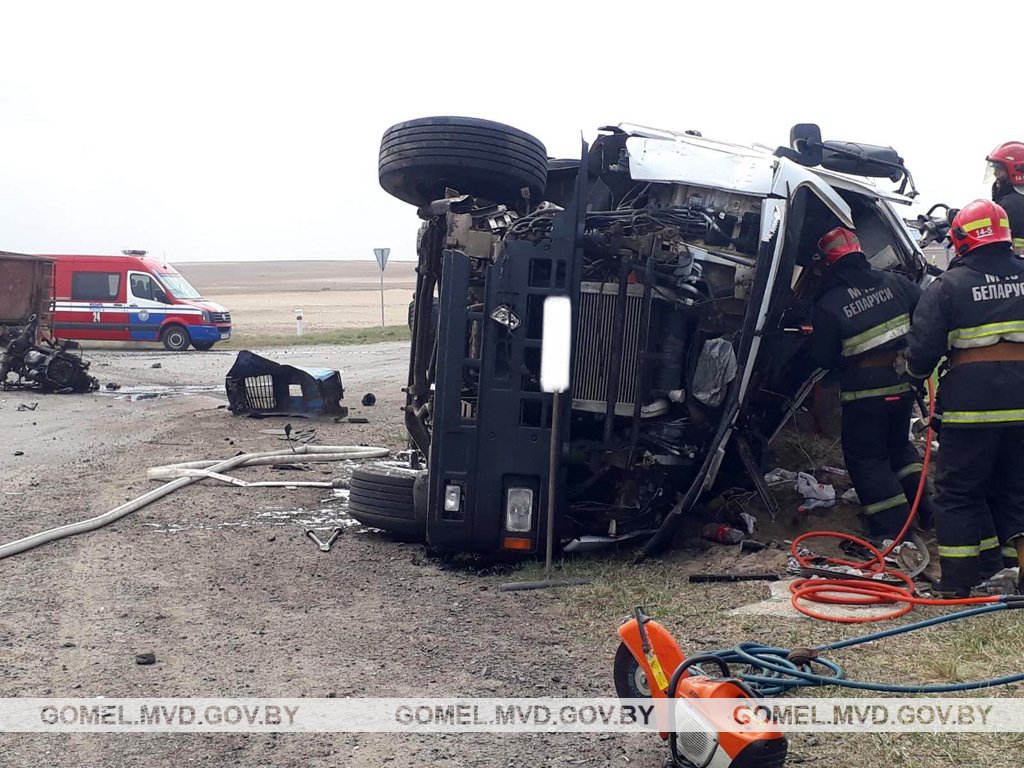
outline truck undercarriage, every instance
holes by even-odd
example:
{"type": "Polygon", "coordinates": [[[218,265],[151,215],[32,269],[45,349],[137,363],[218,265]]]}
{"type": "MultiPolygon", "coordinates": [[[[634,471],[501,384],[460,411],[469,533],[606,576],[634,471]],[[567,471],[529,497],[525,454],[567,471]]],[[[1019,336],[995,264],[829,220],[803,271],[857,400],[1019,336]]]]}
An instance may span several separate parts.
{"type": "Polygon", "coordinates": [[[807,266],[817,236],[840,223],[856,225],[875,265],[920,276],[921,261],[901,222],[880,199],[806,182],[810,172],[777,157],[771,185],[735,181],[756,174],[762,159],[738,153],[733,181],[720,184],[657,178],[660,172],[641,168],[667,142],[635,130],[606,129],[577,161],[549,160],[542,202],[527,182],[517,195],[481,197],[467,173],[451,172],[440,191],[411,184],[416,174],[406,169],[398,186],[381,171],[384,188],[419,206],[418,271],[406,413],[407,431],[426,464],[426,491],[420,505],[427,540],[435,546],[463,551],[532,553],[542,549],[548,482],[548,448],[553,420],[560,420],[562,437],[556,538],[569,549],[645,536],[649,552],[668,545],[679,520],[720,477],[759,488],[767,505],[775,504],[761,482],[756,457],[820,376],[807,359],[806,338],[799,329],[807,320],[817,277],[807,266]],[[567,294],[573,302],[572,388],[557,414],[539,384],[544,299],[567,294]]]}

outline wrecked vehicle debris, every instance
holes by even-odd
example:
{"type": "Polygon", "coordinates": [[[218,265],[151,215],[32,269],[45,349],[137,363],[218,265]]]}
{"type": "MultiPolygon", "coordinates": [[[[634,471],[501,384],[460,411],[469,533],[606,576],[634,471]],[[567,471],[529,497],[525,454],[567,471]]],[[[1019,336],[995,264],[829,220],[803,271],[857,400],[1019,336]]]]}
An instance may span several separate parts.
{"type": "Polygon", "coordinates": [[[339,371],[323,368],[311,368],[280,364],[243,349],[224,380],[230,409],[235,415],[296,416],[321,414],[345,415],[348,411],[339,401],[345,396],[339,371]]]}
{"type": "Polygon", "coordinates": [[[68,350],[80,350],[78,342],[64,341],[56,344],[44,338],[37,345],[39,315],[32,315],[26,326],[10,339],[0,357],[0,385],[3,389],[30,388],[62,394],[86,392],[100,388],[98,380],[88,374],[90,362],[68,350]],[[11,373],[15,377],[14,381],[9,380],[11,373]]]}
{"type": "MultiPolygon", "coordinates": [[[[777,509],[758,466],[759,455],[824,375],[810,362],[807,326],[820,277],[809,268],[816,240],[833,226],[855,227],[873,267],[898,271],[919,282],[925,275],[924,259],[893,204],[909,204],[915,192],[909,173],[893,150],[863,146],[854,158],[838,143],[824,155],[812,139],[817,126],[795,126],[789,147],[775,151],[627,124],[606,128],[577,160],[549,160],[543,143],[526,133],[482,119],[437,117],[400,123],[384,132],[379,159],[380,184],[393,195],[418,207],[421,225],[406,410],[406,427],[428,470],[429,488],[417,513],[432,547],[526,555],[543,551],[551,427],[557,420],[562,438],[555,535],[559,544],[594,536],[616,540],[653,530],[644,552],[668,547],[683,517],[704,496],[736,484],[755,487],[770,510],[777,509]],[[544,299],[568,295],[573,301],[572,391],[556,414],[539,384],[544,299]],[[901,182],[895,193],[876,186],[871,176],[901,182]]],[[[379,497],[383,525],[387,498],[379,497]]]]}

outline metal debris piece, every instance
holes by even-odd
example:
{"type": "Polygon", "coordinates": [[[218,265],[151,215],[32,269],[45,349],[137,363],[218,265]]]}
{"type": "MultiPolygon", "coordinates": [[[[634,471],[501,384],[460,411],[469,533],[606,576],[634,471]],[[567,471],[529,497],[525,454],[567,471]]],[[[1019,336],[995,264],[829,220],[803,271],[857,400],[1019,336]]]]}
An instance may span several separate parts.
{"type": "Polygon", "coordinates": [[[81,354],[74,355],[71,350],[80,350],[80,345],[76,342],[66,340],[58,344],[44,337],[37,345],[39,317],[33,314],[28,323],[6,344],[6,348],[0,355],[0,385],[3,389],[32,387],[43,391],[64,394],[99,389],[99,382],[87,373],[91,363],[82,359],[81,354]],[[14,382],[7,381],[10,373],[17,377],[14,382]]]}
{"type": "Polygon", "coordinates": [[[144,653],[135,655],[135,661],[137,665],[150,665],[155,664],[156,658],[155,653],[144,653]]]}
{"type": "Polygon", "coordinates": [[[375,395],[372,393],[368,393],[363,396],[361,403],[362,405],[368,407],[374,406],[376,401],[375,395]]]}
{"type": "Polygon", "coordinates": [[[162,363],[158,362],[151,364],[151,368],[155,369],[159,369],[162,368],[162,363]]]}
{"type": "Polygon", "coordinates": [[[344,415],[347,411],[339,402],[345,396],[339,371],[323,368],[311,368],[280,364],[243,349],[224,380],[230,409],[235,414],[264,415],[310,416],[318,414],[344,415]]]}
{"type": "Polygon", "coordinates": [[[38,401],[33,403],[23,403],[18,406],[17,411],[35,411],[38,406],[38,401]]]}
{"type": "Polygon", "coordinates": [[[333,529],[330,536],[326,542],[321,540],[312,529],[307,529],[304,534],[319,546],[320,551],[329,553],[333,545],[343,532],[341,526],[333,529]]]}
{"type": "Polygon", "coordinates": [[[369,423],[369,419],[362,417],[351,417],[351,415],[348,419],[348,423],[353,424],[365,424],[369,423]]]}

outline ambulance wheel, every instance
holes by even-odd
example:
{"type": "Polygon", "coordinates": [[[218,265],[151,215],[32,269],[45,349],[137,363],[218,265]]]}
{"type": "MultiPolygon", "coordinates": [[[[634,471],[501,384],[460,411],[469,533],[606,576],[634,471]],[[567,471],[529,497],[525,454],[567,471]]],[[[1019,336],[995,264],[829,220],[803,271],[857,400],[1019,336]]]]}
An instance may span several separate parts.
{"type": "Polygon", "coordinates": [[[613,670],[613,678],[616,691],[620,698],[650,698],[652,694],[645,672],[628,647],[625,643],[620,643],[615,656],[613,670]]]}
{"type": "Polygon", "coordinates": [[[185,328],[181,325],[173,324],[165,328],[161,335],[161,340],[166,349],[170,351],[183,351],[187,350],[191,342],[190,336],[185,328]]]}
{"type": "Polygon", "coordinates": [[[193,342],[192,346],[199,351],[208,351],[213,348],[215,342],[203,342],[199,343],[193,342]]]}

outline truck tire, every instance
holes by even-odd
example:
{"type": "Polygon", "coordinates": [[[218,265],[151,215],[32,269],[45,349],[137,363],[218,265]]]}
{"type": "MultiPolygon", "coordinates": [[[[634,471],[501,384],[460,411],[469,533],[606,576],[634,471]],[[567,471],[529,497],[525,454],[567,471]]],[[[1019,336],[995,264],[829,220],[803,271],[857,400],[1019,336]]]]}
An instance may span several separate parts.
{"type": "Polygon", "coordinates": [[[176,324],[170,324],[163,329],[161,333],[161,340],[166,349],[170,351],[183,351],[187,350],[191,342],[189,334],[183,325],[176,324]]]}
{"type": "Polygon", "coordinates": [[[375,463],[362,466],[354,471],[349,482],[349,513],[351,517],[365,525],[417,540],[424,540],[426,528],[424,504],[417,504],[417,486],[426,482],[426,472],[390,463],[375,463]]]}
{"type": "Polygon", "coordinates": [[[403,201],[420,207],[443,197],[448,188],[496,203],[516,202],[522,198],[522,189],[527,188],[534,203],[542,202],[547,179],[547,152],[544,144],[531,135],[506,125],[486,120],[462,117],[428,117],[399,123],[386,130],[381,141],[379,157],[379,181],[385,191],[403,201]]]}

